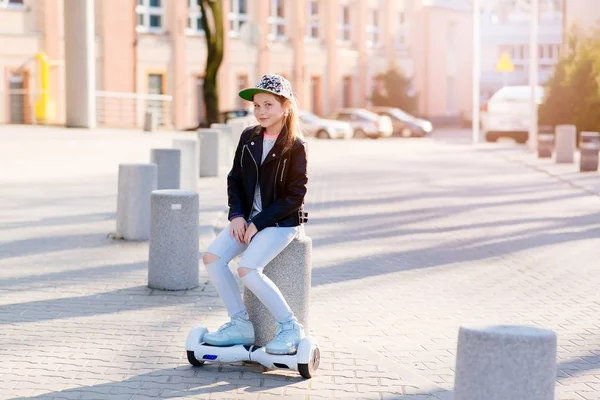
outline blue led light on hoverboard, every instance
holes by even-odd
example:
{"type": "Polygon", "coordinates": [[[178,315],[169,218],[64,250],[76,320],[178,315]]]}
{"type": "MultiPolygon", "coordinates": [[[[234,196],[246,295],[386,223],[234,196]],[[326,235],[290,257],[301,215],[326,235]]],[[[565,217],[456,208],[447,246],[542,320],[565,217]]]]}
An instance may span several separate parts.
{"type": "Polygon", "coordinates": [[[213,360],[217,359],[217,355],[205,354],[204,356],[203,354],[203,359],[209,360],[213,360]]]}

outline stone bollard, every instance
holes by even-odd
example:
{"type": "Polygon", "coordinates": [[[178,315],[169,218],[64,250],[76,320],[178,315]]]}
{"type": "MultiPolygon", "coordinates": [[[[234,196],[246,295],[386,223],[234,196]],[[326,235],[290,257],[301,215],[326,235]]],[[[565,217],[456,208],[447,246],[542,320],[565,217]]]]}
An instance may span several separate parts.
{"type": "Polygon", "coordinates": [[[600,143],[600,133],[598,132],[583,131],[581,132],[580,133],[580,144],[585,143],[600,143]]]}
{"type": "Polygon", "coordinates": [[[151,111],[146,111],[144,117],[144,131],[147,132],[154,132],[156,129],[157,124],[157,120],[155,112],[151,111]]]}
{"type": "Polygon", "coordinates": [[[157,166],[154,164],[135,164],[120,164],[118,175],[118,194],[117,205],[116,238],[128,240],[148,240],[150,233],[150,216],[151,194],[157,187],[157,166]]]}
{"type": "Polygon", "coordinates": [[[555,159],[557,163],[573,163],[576,144],[576,127],[573,125],[557,125],[555,131],[555,159]]]}
{"type": "Polygon", "coordinates": [[[198,193],[184,190],[157,190],[152,192],[151,203],[151,219],[149,249],[148,278],[148,286],[153,289],[174,290],[183,290],[199,287],[199,204],[198,193]]]}
{"type": "Polygon", "coordinates": [[[538,134],[538,141],[537,150],[539,158],[549,158],[552,156],[554,144],[554,134],[538,134]]]}
{"type": "Polygon", "coordinates": [[[459,331],[455,378],[455,400],[554,400],[556,373],[556,359],[557,337],[553,331],[525,326],[491,326],[478,328],[469,328],[461,327],[459,331]]]}
{"type": "Polygon", "coordinates": [[[198,138],[200,141],[200,160],[199,177],[215,177],[219,175],[219,152],[220,130],[216,129],[198,129],[198,138]]]}
{"type": "Polygon", "coordinates": [[[217,129],[221,131],[220,136],[219,146],[219,150],[220,164],[227,167],[232,165],[234,154],[237,144],[237,142],[234,142],[233,133],[233,127],[226,124],[220,124],[214,123],[209,126],[213,129],[217,129]]]}
{"type": "MultiPolygon", "coordinates": [[[[312,265],[311,261],[312,245],[312,240],[305,236],[301,239],[295,239],[276,257],[264,268],[263,273],[271,279],[280,290],[299,322],[304,325],[305,333],[309,335],[309,317],[311,274],[312,265]]],[[[244,287],[244,302],[254,326],[255,334],[255,345],[263,346],[274,338],[275,330],[275,321],[272,315],[250,290],[244,287]]]]}
{"type": "Polygon", "coordinates": [[[198,187],[199,155],[199,141],[194,138],[190,139],[173,139],[173,148],[181,150],[180,177],[180,189],[198,192],[198,187]]]}
{"type": "Polygon", "coordinates": [[[580,172],[591,172],[598,171],[599,158],[600,142],[594,142],[584,142],[580,144],[580,172]]]}
{"type": "Polygon", "coordinates": [[[151,149],[151,162],[157,164],[158,170],[158,184],[157,189],[161,190],[164,189],[180,189],[181,150],[177,149],[172,149],[166,148],[164,149],[151,149]]]}

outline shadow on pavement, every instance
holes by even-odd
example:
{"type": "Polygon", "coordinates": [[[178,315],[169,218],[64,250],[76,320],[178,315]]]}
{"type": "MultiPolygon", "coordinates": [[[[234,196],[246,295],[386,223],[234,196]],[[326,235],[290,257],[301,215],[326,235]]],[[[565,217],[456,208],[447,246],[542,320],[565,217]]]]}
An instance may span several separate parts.
{"type": "MultiPolygon", "coordinates": [[[[271,389],[282,388],[304,380],[300,377],[269,374],[264,374],[265,368],[256,364],[235,365],[231,364],[206,364],[201,367],[184,366],[153,371],[128,378],[122,381],[102,383],[96,385],[82,386],[29,397],[16,397],[11,400],[62,398],[69,398],[104,399],[119,396],[139,396],[139,398],[177,398],[227,392],[256,393],[271,389]],[[218,378],[221,372],[231,375],[232,373],[239,374],[239,378],[218,378]],[[252,386],[253,382],[257,386],[252,386]]],[[[103,378],[100,373],[97,378],[103,378]]]]}

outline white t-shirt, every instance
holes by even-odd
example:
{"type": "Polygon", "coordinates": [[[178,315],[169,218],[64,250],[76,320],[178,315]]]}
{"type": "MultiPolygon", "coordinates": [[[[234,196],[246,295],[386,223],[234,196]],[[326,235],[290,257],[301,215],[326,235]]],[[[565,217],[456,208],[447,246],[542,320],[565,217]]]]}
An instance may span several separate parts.
{"type": "MultiPolygon", "coordinates": [[[[253,207],[250,217],[251,219],[262,211],[262,204],[260,187],[259,182],[257,182],[255,190],[254,198],[253,207]]],[[[263,149],[261,161],[260,163],[262,164],[274,146],[277,139],[277,136],[272,137],[264,136],[263,141],[263,149]]]]}

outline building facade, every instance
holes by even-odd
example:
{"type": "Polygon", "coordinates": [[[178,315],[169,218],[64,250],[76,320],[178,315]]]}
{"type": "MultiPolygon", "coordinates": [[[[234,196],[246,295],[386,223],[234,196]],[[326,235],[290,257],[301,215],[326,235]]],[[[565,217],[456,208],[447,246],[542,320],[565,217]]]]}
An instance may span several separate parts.
{"type": "MultiPolygon", "coordinates": [[[[472,65],[472,4],[470,0],[224,0],[225,54],[219,73],[220,108],[225,111],[246,106],[236,95],[239,89],[255,83],[262,74],[269,72],[282,74],[292,82],[302,108],[325,116],[341,107],[367,107],[377,75],[396,65],[412,78],[413,88],[419,99],[419,114],[432,118],[457,118],[471,109],[472,65]]],[[[94,26],[95,30],[97,118],[101,126],[140,126],[144,110],[155,109],[160,112],[164,123],[180,129],[197,125],[204,117],[202,87],[207,53],[198,0],[95,0],[94,26]]],[[[65,119],[64,0],[0,0],[0,89],[0,123],[36,123],[35,105],[41,90],[40,65],[35,56],[42,51],[48,56],[50,109],[48,123],[63,124],[65,119]]],[[[526,83],[528,74],[529,0],[489,0],[482,11],[482,90],[491,91],[505,83],[526,83]],[[510,54],[516,70],[508,75],[496,74],[494,66],[503,50],[510,54]]],[[[541,82],[547,77],[557,60],[565,23],[583,19],[590,25],[598,8],[591,8],[592,0],[567,0],[573,5],[567,19],[563,21],[564,4],[558,0],[540,0],[542,4],[539,53],[541,82]]]]}

